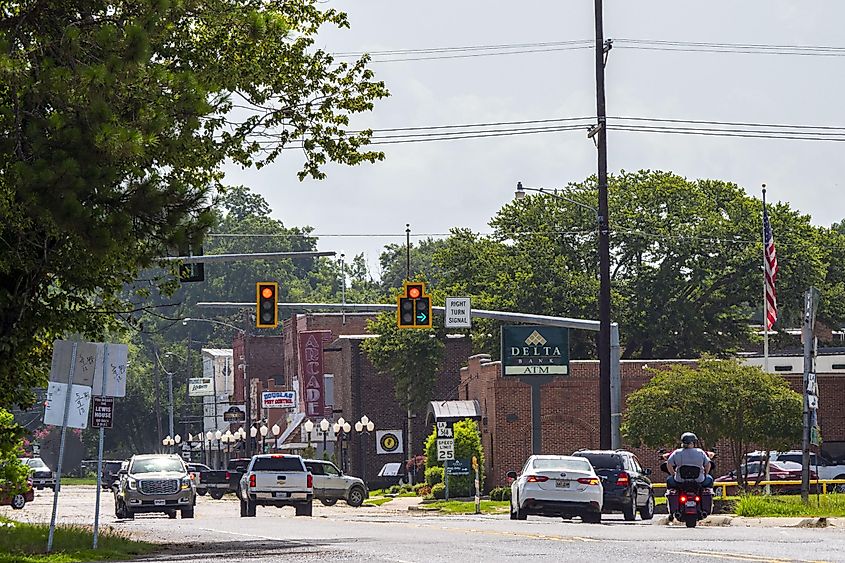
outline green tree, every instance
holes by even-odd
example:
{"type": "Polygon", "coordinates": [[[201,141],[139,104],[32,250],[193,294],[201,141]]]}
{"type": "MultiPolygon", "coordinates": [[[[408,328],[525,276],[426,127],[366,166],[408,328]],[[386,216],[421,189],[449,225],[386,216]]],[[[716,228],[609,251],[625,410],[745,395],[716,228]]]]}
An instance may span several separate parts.
{"type": "Polygon", "coordinates": [[[346,15],[334,9],[321,9],[316,0],[116,0],[24,0],[8,3],[0,12],[0,382],[0,405],[29,405],[34,399],[29,389],[44,382],[52,338],[75,331],[96,339],[117,323],[113,313],[127,309],[118,295],[154,258],[200,239],[214,221],[210,208],[213,195],[225,192],[221,167],[226,162],[261,167],[278,158],[286,148],[299,148],[305,160],[299,176],[323,177],[322,166],[329,161],[350,164],[380,160],[383,154],[366,150],[371,132],[346,132],[350,115],[370,110],[374,101],[387,95],[384,85],[374,79],[365,58],[346,64],[314,46],[316,34],[325,26],[348,27],[346,15]]]}
{"type": "Polygon", "coordinates": [[[388,375],[394,379],[396,400],[405,408],[417,412],[424,411],[428,404],[432,400],[437,380],[437,376],[441,369],[445,347],[434,329],[398,329],[395,313],[387,312],[378,315],[375,319],[368,321],[368,330],[379,337],[365,340],[362,346],[369,360],[379,373],[388,375]]]}
{"type": "Polygon", "coordinates": [[[693,431],[706,446],[713,447],[720,441],[728,442],[731,460],[739,478],[744,479],[739,469],[752,445],[765,450],[787,450],[800,441],[802,426],[802,396],[790,389],[788,383],[780,376],[764,372],[755,366],[744,366],[735,360],[702,359],[698,366],[674,365],[666,370],[649,370],[655,375],[647,384],[629,396],[622,426],[623,437],[631,446],[666,447],[678,443],[679,436],[686,431],[693,431]]]}
{"type": "MultiPolygon", "coordinates": [[[[751,320],[760,322],[762,277],[761,204],[734,184],[715,180],[689,180],[668,172],[644,171],[633,173],[623,172],[610,178],[610,201],[613,317],[619,322],[625,358],[666,358],[695,357],[703,353],[727,357],[755,338],[751,320]]],[[[436,253],[435,262],[440,268],[447,292],[471,295],[479,307],[561,316],[596,319],[598,314],[597,250],[595,216],[581,205],[545,194],[537,194],[506,204],[490,222],[494,232],[487,237],[456,229],[436,253]]],[[[777,281],[781,326],[792,326],[800,317],[802,292],[810,285],[840,289],[844,270],[833,256],[834,235],[811,225],[809,217],[793,211],[785,204],[769,206],[781,270],[777,281]]],[[[567,186],[564,197],[589,206],[596,201],[595,178],[567,186]]],[[[595,356],[595,335],[574,331],[571,346],[574,359],[595,356]]],[[[495,350],[496,331],[486,322],[475,331],[476,340],[495,350]]],[[[838,327],[844,318],[834,306],[827,317],[838,327]]]]}
{"type": "MultiPolygon", "coordinates": [[[[453,430],[455,445],[455,459],[471,459],[476,456],[479,466],[479,482],[484,484],[484,456],[478,424],[474,420],[466,419],[454,423],[453,430]]],[[[474,474],[472,470],[469,476],[449,476],[449,487],[451,496],[462,497],[474,495],[474,474]]],[[[436,439],[436,429],[427,438],[425,444],[426,468],[442,467],[443,463],[437,460],[436,439]]],[[[430,472],[426,469],[426,475],[430,472]]]]}
{"type": "Polygon", "coordinates": [[[0,409],[0,483],[2,487],[4,496],[10,496],[24,491],[26,480],[29,475],[29,470],[19,462],[18,456],[23,444],[23,434],[21,428],[15,423],[13,415],[4,409],[0,409]]]}

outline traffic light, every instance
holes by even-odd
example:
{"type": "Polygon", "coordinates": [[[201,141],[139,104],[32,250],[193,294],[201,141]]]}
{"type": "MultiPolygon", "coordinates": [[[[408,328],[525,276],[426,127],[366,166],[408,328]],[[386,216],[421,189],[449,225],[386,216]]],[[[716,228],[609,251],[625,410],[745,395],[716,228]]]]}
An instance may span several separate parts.
{"type": "Polygon", "coordinates": [[[406,281],[404,285],[404,293],[397,298],[397,326],[400,328],[432,328],[432,313],[431,298],[426,293],[425,283],[421,282],[408,282],[406,281]]]}
{"type": "Polygon", "coordinates": [[[257,308],[256,323],[256,328],[276,328],[278,325],[278,284],[275,282],[256,282],[256,304],[257,308]]]}

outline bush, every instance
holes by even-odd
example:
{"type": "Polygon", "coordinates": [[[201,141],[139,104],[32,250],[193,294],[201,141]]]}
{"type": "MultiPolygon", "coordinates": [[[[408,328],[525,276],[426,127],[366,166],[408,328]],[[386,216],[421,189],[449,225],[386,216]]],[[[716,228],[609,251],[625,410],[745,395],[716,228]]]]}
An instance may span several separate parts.
{"type": "Polygon", "coordinates": [[[414,492],[418,495],[416,496],[425,497],[431,495],[432,491],[431,487],[425,484],[419,484],[414,487],[414,492]]]}
{"type": "Polygon", "coordinates": [[[394,485],[388,488],[387,492],[390,494],[398,494],[402,492],[402,488],[398,485],[394,485]]]}
{"type": "Polygon", "coordinates": [[[431,493],[435,499],[445,499],[445,485],[442,483],[436,483],[431,489],[431,493]]]}
{"type": "Polygon", "coordinates": [[[425,469],[425,483],[432,487],[437,484],[441,484],[443,482],[444,472],[444,468],[439,466],[435,466],[425,469]]]}
{"type": "Polygon", "coordinates": [[[489,495],[491,500],[498,501],[507,501],[511,500],[511,487],[497,487],[492,489],[489,495]]]}

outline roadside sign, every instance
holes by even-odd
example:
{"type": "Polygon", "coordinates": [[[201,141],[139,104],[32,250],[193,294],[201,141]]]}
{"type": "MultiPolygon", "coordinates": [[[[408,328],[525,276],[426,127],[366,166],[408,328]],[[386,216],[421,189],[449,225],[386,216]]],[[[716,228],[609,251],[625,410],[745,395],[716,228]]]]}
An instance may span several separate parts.
{"type": "Polygon", "coordinates": [[[450,476],[465,476],[470,475],[471,468],[470,470],[471,463],[470,459],[465,458],[461,459],[454,459],[446,463],[446,473],[450,476]]]}
{"type": "Polygon", "coordinates": [[[45,404],[44,423],[49,425],[62,426],[64,420],[66,400],[71,402],[67,414],[66,427],[84,429],[88,426],[91,392],[91,387],[75,384],[70,387],[65,383],[49,382],[45,404]]]}
{"type": "Polygon", "coordinates": [[[297,405],[297,396],[296,391],[284,391],[280,392],[262,392],[262,408],[295,408],[297,405]]]}
{"type": "MultiPolygon", "coordinates": [[[[92,387],[92,394],[100,396],[125,397],[128,356],[128,346],[123,344],[82,342],[77,344],[77,356],[74,368],[74,384],[92,387]],[[108,352],[107,367],[106,365],[105,346],[108,346],[108,352]],[[102,379],[105,372],[105,380],[102,379]]],[[[58,340],[54,342],[51,366],[50,381],[66,383],[71,364],[73,342],[58,340]]]]}
{"type": "Polygon", "coordinates": [[[471,301],[470,297],[447,297],[445,308],[445,328],[471,328],[471,301]]]}
{"type": "Polygon", "coordinates": [[[92,422],[91,426],[94,428],[113,428],[114,401],[114,397],[105,397],[93,396],[92,422]]]}
{"type": "Polygon", "coordinates": [[[244,422],[246,418],[245,413],[239,406],[232,406],[223,413],[223,418],[225,422],[244,422]]]}
{"type": "Polygon", "coordinates": [[[533,375],[544,376],[569,375],[569,357],[568,329],[560,327],[542,326],[503,326],[501,330],[501,347],[503,376],[529,376],[533,375]]]}
{"type": "Polygon", "coordinates": [[[437,433],[437,438],[453,438],[453,428],[451,423],[447,421],[439,421],[436,423],[437,433]]]}
{"type": "Polygon", "coordinates": [[[455,459],[454,452],[454,438],[439,438],[436,440],[437,444],[437,461],[447,461],[455,459]]]}
{"type": "Polygon", "coordinates": [[[214,380],[210,377],[189,378],[189,397],[195,397],[214,396],[214,380]]]}
{"type": "Polygon", "coordinates": [[[819,400],[817,396],[813,395],[808,395],[808,405],[809,409],[813,410],[817,410],[818,408],[818,404],[819,400]]]}
{"type": "Polygon", "coordinates": [[[376,432],[376,454],[399,454],[403,453],[402,430],[381,430],[376,432]]]}

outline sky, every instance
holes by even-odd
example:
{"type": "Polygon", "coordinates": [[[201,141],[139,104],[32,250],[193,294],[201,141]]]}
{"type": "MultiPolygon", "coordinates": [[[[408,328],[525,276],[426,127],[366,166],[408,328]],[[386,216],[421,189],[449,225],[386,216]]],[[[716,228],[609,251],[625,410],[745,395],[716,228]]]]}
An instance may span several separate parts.
{"type": "MultiPolygon", "coordinates": [[[[840,25],[845,19],[845,2],[838,0],[805,1],[759,0],[694,2],[679,0],[604,0],[604,37],[617,40],[606,65],[607,115],[617,116],[845,127],[845,56],[808,56],[629,49],[620,39],[635,39],[744,44],[829,46],[845,48],[840,25]]],[[[374,276],[378,276],[378,258],[384,244],[403,243],[406,222],[414,237],[447,232],[456,226],[489,233],[488,221],[513,197],[517,180],[530,187],[556,188],[596,173],[596,150],[585,129],[552,133],[379,146],[386,154],[385,161],[353,167],[327,164],[325,181],[296,179],[303,159],[296,151],[288,151],[279,162],[258,171],[227,167],[226,182],[246,185],[266,198],[276,218],[288,226],[312,226],[320,237],[319,249],[345,253],[348,258],[363,252],[374,276]]],[[[378,129],[595,116],[594,50],[587,48],[482,57],[371,63],[371,67],[392,93],[370,112],[354,118],[351,127],[378,129]]],[[[710,178],[733,182],[759,198],[761,184],[767,184],[768,200],[783,201],[812,216],[814,224],[827,225],[845,218],[845,208],[839,204],[845,142],[733,138],[618,131],[608,131],[608,171],[649,169],[672,171],[689,179],[710,178]]],[[[518,3],[490,0],[432,1],[414,4],[392,0],[342,0],[323,3],[347,12],[352,29],[324,31],[316,45],[334,53],[588,40],[595,38],[593,0],[522,1],[518,3]]]]}

